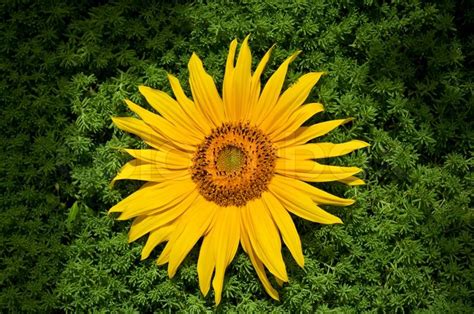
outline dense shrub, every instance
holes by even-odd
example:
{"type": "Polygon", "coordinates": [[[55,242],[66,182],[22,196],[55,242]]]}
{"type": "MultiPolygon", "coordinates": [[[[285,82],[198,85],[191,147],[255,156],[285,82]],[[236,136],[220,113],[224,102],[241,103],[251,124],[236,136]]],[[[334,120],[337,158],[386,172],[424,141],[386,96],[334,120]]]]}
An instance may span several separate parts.
{"type": "Polygon", "coordinates": [[[0,5],[1,18],[0,69],[0,124],[1,250],[0,311],[87,311],[164,311],[203,312],[215,309],[212,296],[202,297],[197,286],[196,250],[189,256],[173,280],[167,279],[165,267],[157,267],[152,259],[139,262],[143,240],[127,245],[126,234],[130,224],[116,221],[106,215],[107,209],[139,185],[121,182],[111,189],[110,180],[127,158],[116,147],[144,147],[137,139],[113,128],[110,116],[130,114],[121,100],[127,97],[144,105],[136,86],[144,84],[170,92],[165,73],[175,73],[187,87],[187,61],[193,51],[202,57],[207,69],[220,85],[229,41],[250,34],[252,53],[258,60],[273,43],[277,45],[264,80],[288,54],[300,48],[303,52],[290,68],[289,84],[304,72],[323,70],[328,72],[309,97],[325,104],[326,112],[312,121],[353,116],[356,122],[331,133],[326,139],[339,142],[358,137],[371,143],[370,149],[332,161],[363,167],[367,186],[350,188],[330,183],[323,187],[334,193],[358,199],[350,208],[327,208],[344,219],[345,225],[323,226],[297,219],[307,265],[300,270],[285,251],[291,281],[281,289],[281,302],[274,302],[265,294],[246,255],[241,250],[227,272],[222,303],[217,310],[247,312],[425,312],[472,312],[474,295],[472,226],[473,76],[473,10],[468,1],[341,1],[250,1],[227,1],[154,3],[138,1],[97,2],[3,1],[0,5]]]}

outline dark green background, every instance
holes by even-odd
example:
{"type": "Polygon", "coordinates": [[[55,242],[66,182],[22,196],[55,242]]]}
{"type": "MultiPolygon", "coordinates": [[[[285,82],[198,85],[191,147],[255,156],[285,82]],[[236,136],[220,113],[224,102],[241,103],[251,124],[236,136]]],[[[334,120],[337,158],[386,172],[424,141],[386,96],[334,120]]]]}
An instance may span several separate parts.
{"type": "Polygon", "coordinates": [[[248,312],[390,312],[456,313],[473,312],[473,242],[472,223],[473,55],[473,11],[468,1],[307,1],[250,0],[242,1],[147,2],[65,1],[2,1],[0,5],[0,103],[1,109],[0,218],[0,312],[100,311],[105,312],[162,311],[177,312],[229,311],[248,312]],[[299,269],[284,249],[291,281],[280,289],[281,302],[272,301],[264,292],[246,255],[240,250],[227,272],[221,306],[214,308],[213,295],[203,298],[198,289],[195,249],[172,281],[166,278],[166,268],[154,265],[159,248],[148,261],[138,261],[143,240],[127,245],[126,236],[130,223],[114,221],[106,215],[107,209],[139,186],[134,182],[121,182],[112,190],[108,182],[128,158],[115,147],[143,147],[139,140],[112,127],[110,116],[131,114],[121,100],[128,97],[144,105],[136,86],[144,84],[170,92],[165,73],[177,74],[187,89],[187,62],[192,52],[198,53],[220,87],[229,42],[235,38],[242,40],[248,33],[255,63],[273,43],[277,45],[266,72],[265,80],[289,54],[300,48],[303,52],[290,68],[288,84],[307,71],[328,71],[308,100],[323,102],[327,111],[311,122],[351,116],[357,120],[323,138],[338,143],[354,138],[371,142],[371,147],[331,162],[362,167],[368,185],[353,188],[327,183],[322,188],[336,194],[357,199],[357,203],[347,208],[325,208],[344,219],[345,225],[323,226],[295,219],[303,241],[306,269],[299,269]]]}

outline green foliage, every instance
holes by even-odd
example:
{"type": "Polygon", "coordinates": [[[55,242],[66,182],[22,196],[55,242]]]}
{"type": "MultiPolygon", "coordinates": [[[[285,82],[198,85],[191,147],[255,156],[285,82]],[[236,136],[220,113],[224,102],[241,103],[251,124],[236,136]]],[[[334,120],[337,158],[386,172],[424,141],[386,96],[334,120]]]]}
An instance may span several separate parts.
{"type": "Polygon", "coordinates": [[[0,312],[98,311],[103,312],[266,312],[343,313],[376,312],[462,313],[473,312],[474,284],[472,231],[473,157],[473,34],[473,10],[468,1],[342,1],[210,1],[155,3],[136,1],[43,2],[11,0],[0,3],[2,41],[0,45],[0,100],[1,206],[0,312]],[[113,189],[109,182],[127,158],[117,147],[144,147],[143,142],[112,127],[110,116],[131,115],[122,101],[127,97],[147,107],[136,86],[143,84],[170,92],[166,73],[176,74],[187,88],[187,62],[192,52],[196,52],[220,86],[229,42],[235,38],[241,39],[249,33],[255,63],[273,43],[277,45],[264,76],[265,81],[283,60],[298,48],[303,51],[290,68],[288,84],[305,72],[322,70],[327,72],[309,99],[322,102],[327,110],[311,122],[351,116],[357,119],[324,138],[339,143],[353,138],[371,142],[371,148],[330,161],[336,164],[355,165],[364,168],[367,186],[349,188],[338,184],[326,184],[322,187],[333,193],[355,198],[358,202],[347,208],[327,208],[344,219],[344,225],[324,226],[295,219],[303,243],[306,266],[301,270],[284,250],[291,282],[281,288],[281,302],[272,301],[265,293],[246,255],[240,250],[226,274],[222,304],[215,309],[212,293],[205,298],[199,293],[196,266],[197,249],[193,250],[173,280],[167,279],[166,268],[155,265],[158,248],[147,261],[139,261],[144,240],[127,244],[128,222],[118,222],[105,215],[108,208],[140,186],[133,182],[118,182],[113,189]]]}

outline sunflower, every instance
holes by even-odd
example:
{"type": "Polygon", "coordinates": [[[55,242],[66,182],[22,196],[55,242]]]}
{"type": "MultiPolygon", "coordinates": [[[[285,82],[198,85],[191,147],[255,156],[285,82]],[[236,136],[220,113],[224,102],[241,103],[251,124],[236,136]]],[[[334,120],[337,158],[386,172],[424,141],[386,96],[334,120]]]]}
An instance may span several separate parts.
{"type": "Polygon", "coordinates": [[[207,74],[199,57],[193,53],[188,64],[192,100],[186,96],[177,78],[169,74],[169,80],[175,99],[163,92],[144,86],[139,87],[140,92],[159,115],[149,111],[126,99],[126,104],[140,119],[129,117],[114,117],[113,121],[117,127],[140,137],[151,149],[125,149],[134,159],[125,164],[113,181],[125,179],[147,181],[141,188],[111,208],[109,212],[120,212],[119,220],[134,219],[129,234],[129,243],[149,234],[140,256],[145,260],[158,244],[167,242],[157,261],[158,265],[168,263],[168,273],[171,278],[192,248],[202,238],[197,267],[200,290],[206,296],[212,283],[216,304],[220,304],[225,270],[233,259],[240,244],[249,257],[266,292],[274,299],[279,298],[267,275],[271,274],[279,285],[289,280],[282,256],[282,239],[299,266],[305,266],[301,242],[290,213],[311,221],[323,224],[342,223],[341,219],[318,207],[324,204],[343,206],[354,204],[354,200],[337,197],[307,183],[337,181],[352,185],[364,184],[362,180],[353,176],[362,170],[356,167],[340,167],[318,163],[315,159],[340,156],[369,145],[363,141],[355,140],[340,144],[308,142],[327,133],[351,119],[334,120],[303,127],[305,121],[324,109],[320,103],[303,104],[323,72],[304,74],[297,82],[281,93],[288,67],[298,54],[294,53],[281,64],[261,89],[260,77],[271,54],[271,48],[264,56],[252,74],[251,68],[252,60],[247,37],[242,43],[235,63],[237,40],[232,41],[227,58],[221,98],[211,75],[207,74]]]}

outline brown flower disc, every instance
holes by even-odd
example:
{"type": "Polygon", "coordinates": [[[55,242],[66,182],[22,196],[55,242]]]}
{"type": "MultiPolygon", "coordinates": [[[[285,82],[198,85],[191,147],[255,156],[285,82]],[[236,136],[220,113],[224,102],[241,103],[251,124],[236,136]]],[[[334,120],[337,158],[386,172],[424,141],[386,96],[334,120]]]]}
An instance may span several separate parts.
{"type": "Polygon", "coordinates": [[[221,206],[244,206],[248,201],[260,197],[263,192],[267,190],[267,186],[274,174],[276,154],[271,142],[265,134],[257,128],[245,123],[230,124],[226,123],[213,130],[198,147],[193,159],[192,172],[192,179],[198,186],[200,194],[209,201],[214,202],[221,206]]]}

